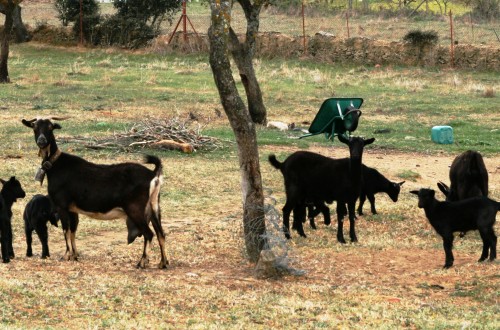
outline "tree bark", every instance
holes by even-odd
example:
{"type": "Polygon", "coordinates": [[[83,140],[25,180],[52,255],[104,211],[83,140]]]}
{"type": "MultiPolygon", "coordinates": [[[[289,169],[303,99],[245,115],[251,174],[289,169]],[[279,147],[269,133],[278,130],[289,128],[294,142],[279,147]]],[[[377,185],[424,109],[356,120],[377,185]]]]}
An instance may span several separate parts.
{"type": "Polygon", "coordinates": [[[255,53],[255,46],[259,28],[259,16],[261,8],[265,1],[256,1],[253,6],[249,0],[236,0],[241,6],[245,14],[247,25],[246,36],[244,42],[240,42],[232,27],[229,32],[230,38],[230,47],[233,58],[238,68],[239,72],[247,97],[248,109],[253,122],[259,124],[266,124],[267,120],[267,111],[263,101],[262,93],[257,79],[255,73],[252,61],[255,53]]]}
{"type": "Polygon", "coordinates": [[[9,0],[5,6],[5,19],[4,28],[1,36],[0,57],[0,83],[9,83],[10,81],[8,70],[9,43],[9,39],[13,24],[13,20],[12,13],[15,6],[11,0],[9,0]]]}
{"type": "MultiPolygon", "coordinates": [[[[22,10],[20,6],[16,5],[13,10],[12,12],[13,24],[13,30],[15,34],[15,39],[17,43],[20,43],[30,41],[32,36],[30,34],[27,29],[22,20],[21,10],[22,10]]],[[[0,4],[0,13],[4,14],[5,16],[5,7],[6,6],[1,3],[0,4]]]]}
{"type": "Polygon", "coordinates": [[[210,44],[210,63],[222,105],[235,135],[238,149],[243,205],[243,220],[246,250],[250,261],[256,262],[265,243],[265,218],[263,193],[255,126],[239,94],[232,74],[228,52],[228,48],[231,11],[231,0],[211,0],[210,3],[212,16],[211,25],[208,32],[210,44]]]}

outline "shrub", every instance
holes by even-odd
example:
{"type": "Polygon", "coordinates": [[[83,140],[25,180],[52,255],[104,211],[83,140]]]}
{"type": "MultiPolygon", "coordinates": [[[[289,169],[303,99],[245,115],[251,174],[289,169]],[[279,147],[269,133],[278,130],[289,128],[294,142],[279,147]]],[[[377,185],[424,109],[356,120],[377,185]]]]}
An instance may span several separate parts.
{"type": "Polygon", "coordinates": [[[420,48],[437,44],[438,40],[438,35],[436,31],[426,31],[415,30],[408,32],[403,38],[404,41],[409,43],[416,47],[420,48]]]}
{"type": "MultiPolygon", "coordinates": [[[[68,26],[69,23],[75,22],[79,20],[80,12],[80,0],[55,0],[54,4],[57,12],[58,12],[58,19],[62,22],[63,26],[68,26]]],[[[99,5],[96,0],[82,0],[82,9],[84,18],[92,16],[99,16],[99,5]]]]}

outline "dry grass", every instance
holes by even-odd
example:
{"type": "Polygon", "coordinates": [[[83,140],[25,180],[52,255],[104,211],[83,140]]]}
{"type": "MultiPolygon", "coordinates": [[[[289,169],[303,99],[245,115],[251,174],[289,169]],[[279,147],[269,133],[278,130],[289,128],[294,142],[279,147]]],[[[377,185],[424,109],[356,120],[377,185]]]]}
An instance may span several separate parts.
{"type": "MultiPolygon", "coordinates": [[[[278,280],[257,280],[253,275],[253,265],[245,261],[241,227],[241,189],[236,147],[230,143],[223,151],[190,155],[162,151],[165,179],[161,200],[163,225],[167,234],[167,254],[171,264],[166,271],[153,268],[159,259],[158,244],[154,242],[150,268],[135,270],[142,248],[141,240],[127,246],[125,221],[98,221],[81,216],[76,240],[82,257],[77,263],[60,261],[65,249],[61,228],[50,227],[49,239],[52,258],[40,261],[41,247],[35,236],[33,258],[26,258],[22,213],[30,197],[37,193],[46,193],[46,182],[42,187],[32,179],[40,162],[31,132],[20,124],[20,118],[57,113],[72,116],[57,133],[58,138],[72,137],[90,123],[130,123],[139,118],[169,118],[195,111],[202,120],[216,127],[227,127],[227,119],[214,115],[214,103],[200,101],[197,96],[213,92],[213,85],[206,83],[193,87],[179,84],[164,87],[166,95],[177,89],[186,90],[190,97],[185,100],[181,92],[159,106],[134,95],[130,101],[126,92],[103,111],[83,111],[71,84],[93,84],[71,78],[90,75],[100,67],[108,70],[92,83],[108,87],[133,64],[113,56],[113,60],[103,59],[93,68],[81,60],[76,60],[61,73],[44,77],[27,69],[12,88],[7,107],[0,106],[2,153],[1,179],[16,174],[27,192],[27,198],[16,203],[13,208],[14,248],[17,256],[11,263],[0,265],[0,327],[14,329],[38,328],[61,329],[249,329],[336,329],[400,328],[421,329],[496,329],[500,327],[499,312],[500,262],[477,264],[481,248],[480,238],[475,232],[455,241],[455,267],[443,271],[444,255],[441,243],[408,191],[420,187],[435,187],[436,180],[445,180],[454,155],[437,152],[406,153],[367,148],[364,163],[377,169],[395,181],[403,170],[412,173],[415,181],[405,183],[398,203],[393,203],[385,196],[377,196],[378,216],[367,214],[357,220],[359,244],[340,245],[335,238],[336,226],[326,227],[317,221],[319,229],[315,232],[306,225],[307,240],[296,235],[287,244],[291,251],[291,266],[306,271],[304,276],[287,276],[278,280]],[[61,98],[60,108],[33,108],[33,104],[15,89],[27,90],[32,102],[47,107],[61,98]],[[39,89],[41,84],[57,87],[44,94],[39,89]]],[[[407,92],[425,90],[438,74],[426,78],[420,69],[412,71],[415,81],[399,71],[388,67],[376,72],[356,68],[338,75],[311,68],[296,69],[284,64],[275,68],[276,73],[263,75],[267,98],[280,106],[272,107],[273,119],[298,122],[312,119],[323,96],[343,87],[381,87],[383,79],[399,82],[404,96],[383,93],[370,98],[364,121],[407,122],[410,116],[394,107],[384,107],[389,98],[401,98],[409,107],[417,105],[404,99],[407,92]],[[291,90],[272,91],[271,82],[280,79],[294,80],[291,90]],[[311,84],[321,93],[306,93],[311,84]],[[289,96],[300,91],[303,96],[298,100],[289,96]]],[[[150,92],[164,79],[163,70],[174,66],[175,73],[187,77],[209,70],[208,64],[200,61],[194,64],[180,58],[167,63],[160,60],[146,64],[142,82],[150,92]]],[[[263,185],[272,191],[280,210],[285,199],[281,174],[267,164],[267,154],[276,153],[282,160],[297,147],[267,144],[260,148],[263,185]]],[[[459,73],[444,71],[445,84],[432,85],[437,98],[449,93],[481,94],[486,90],[459,73]]],[[[143,155],[90,151],[77,144],[61,144],[63,151],[75,153],[95,162],[141,161],[143,155]]],[[[489,170],[491,197],[500,199],[500,154],[491,152],[485,160],[489,170]]],[[[347,157],[347,151],[336,143],[333,148],[313,145],[310,150],[334,157],[347,157]]],[[[102,132],[84,132],[88,136],[112,134],[102,132]]],[[[494,122],[499,115],[484,116],[494,122]]],[[[25,60],[16,54],[12,62],[25,60]]],[[[99,91],[89,90],[98,98],[99,91]]],[[[267,71],[257,63],[257,70],[267,71]]]]}

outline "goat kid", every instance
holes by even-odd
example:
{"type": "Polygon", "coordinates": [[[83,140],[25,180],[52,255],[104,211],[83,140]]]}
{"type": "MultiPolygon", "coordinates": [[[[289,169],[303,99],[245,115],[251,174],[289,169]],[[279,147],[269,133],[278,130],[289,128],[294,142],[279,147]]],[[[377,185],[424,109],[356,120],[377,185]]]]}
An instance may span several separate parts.
{"type": "MultiPolygon", "coordinates": [[[[282,172],[284,178],[286,197],[286,202],[283,208],[283,230],[287,238],[291,239],[289,224],[290,212],[294,212],[293,228],[298,232],[300,236],[306,237],[302,224],[305,220],[307,204],[324,205],[324,201],[331,202],[336,201],[341,204],[346,204],[350,222],[350,238],[352,242],[357,242],[357,237],[355,231],[355,203],[360,194],[362,179],[362,155],[364,146],[373,143],[375,139],[364,139],[360,137],[354,137],[346,138],[342,135],[338,135],[339,140],[349,146],[350,158],[338,159],[333,159],[307,151],[298,151],[291,155],[282,163],[278,161],[274,155],[269,155],[269,161],[271,165],[282,172]]],[[[346,243],[343,233],[343,214],[337,205],[337,220],[338,224],[337,235],[337,240],[342,243],[346,243]]],[[[330,223],[329,217],[324,223],[330,223]]]]}
{"type": "MultiPolygon", "coordinates": [[[[78,254],[75,242],[75,236],[79,221],[78,214],[83,214],[93,218],[107,220],[121,218],[125,218],[128,231],[128,244],[132,243],[137,237],[144,236],[144,242],[143,253],[137,265],[138,268],[145,268],[149,261],[148,253],[154,234],[148,225],[151,221],[159,242],[161,258],[158,268],[165,268],[168,263],[165,251],[165,235],[161,223],[161,212],[159,202],[162,179],[162,167],[161,160],[154,156],[146,156],[145,162],[155,166],[153,171],[137,163],[122,163],[110,165],[102,165],[89,162],[77,156],[63,152],[58,148],[53,131],[62,127],[57,123],[53,123],[48,119],[38,119],[26,120],[22,119],[22,123],[33,130],[36,144],[39,148],[39,155],[43,158],[41,169],[45,172],[48,182],[48,194],[54,205],[60,217],[66,243],[66,252],[63,259],[70,260],[78,260],[78,254]]],[[[44,174],[38,176],[43,180],[44,174]]]]}
{"type": "Polygon", "coordinates": [[[40,240],[42,247],[42,253],[41,258],[44,259],[50,256],[48,242],[48,232],[47,223],[51,223],[53,226],[58,227],[58,215],[53,207],[51,202],[48,196],[38,194],[33,196],[26,206],[23,215],[27,248],[26,257],[33,257],[32,248],[32,232],[35,231],[40,240]]]}
{"type": "Polygon", "coordinates": [[[479,230],[483,245],[482,253],[479,262],[486,260],[489,256],[490,261],[496,260],[496,249],[497,239],[493,228],[496,218],[496,214],[500,209],[500,203],[483,196],[470,198],[455,202],[439,201],[435,198],[435,190],[423,188],[422,189],[409,191],[418,196],[418,207],[424,209],[427,218],[434,229],[443,238],[443,246],[445,253],[445,261],[444,268],[449,268],[453,265],[454,259],[452,251],[454,232],[465,232],[473,230],[479,230]]]}
{"type": "Polygon", "coordinates": [[[4,263],[8,263],[11,259],[15,257],[13,246],[12,223],[12,205],[19,199],[25,197],[25,193],[19,181],[13,176],[8,181],[1,179],[0,180],[2,184],[2,188],[0,192],[0,216],[1,226],[0,231],[1,239],[0,237],[2,258],[4,263]]]}
{"type": "MultiPolygon", "coordinates": [[[[390,181],[377,170],[373,168],[363,165],[362,169],[363,173],[363,181],[359,199],[359,203],[357,209],[358,215],[363,215],[363,205],[367,198],[369,199],[372,214],[377,214],[375,200],[375,194],[380,193],[385,193],[390,197],[393,202],[397,202],[401,187],[406,182],[404,181],[398,183],[390,181]]],[[[314,229],[316,229],[314,218],[320,213],[324,214],[323,215],[326,222],[329,217],[329,207],[323,203],[317,203],[316,205],[309,203],[308,206],[308,215],[310,226],[314,229]]],[[[336,210],[342,214],[342,216],[347,215],[347,210],[345,207],[341,207],[336,210]]]]}

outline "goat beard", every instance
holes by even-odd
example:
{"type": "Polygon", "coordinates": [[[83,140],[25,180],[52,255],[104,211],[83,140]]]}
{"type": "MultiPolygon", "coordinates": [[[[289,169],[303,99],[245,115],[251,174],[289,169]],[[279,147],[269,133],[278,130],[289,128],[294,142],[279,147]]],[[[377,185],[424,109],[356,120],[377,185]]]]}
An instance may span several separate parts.
{"type": "Polygon", "coordinates": [[[44,148],[40,148],[39,151],[38,156],[42,158],[42,159],[46,159],[50,157],[50,145],[44,148]]]}

